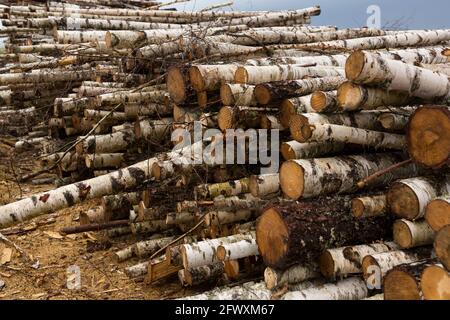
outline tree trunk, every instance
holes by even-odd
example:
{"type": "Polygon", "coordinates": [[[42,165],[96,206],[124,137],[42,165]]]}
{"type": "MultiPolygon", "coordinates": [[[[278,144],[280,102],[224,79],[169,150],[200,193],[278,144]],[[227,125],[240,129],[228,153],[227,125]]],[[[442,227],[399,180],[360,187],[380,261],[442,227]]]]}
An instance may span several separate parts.
{"type": "Polygon", "coordinates": [[[378,121],[385,130],[392,132],[392,131],[399,132],[406,132],[406,129],[409,121],[410,113],[409,115],[405,114],[389,113],[383,113],[378,117],[378,121]]]}
{"type": "Polygon", "coordinates": [[[446,175],[438,177],[416,177],[397,181],[390,186],[387,194],[388,204],[391,212],[395,214],[397,217],[412,220],[420,219],[424,217],[426,208],[429,202],[438,196],[450,193],[450,181],[446,175]]]}
{"type": "Polygon", "coordinates": [[[285,98],[305,95],[313,93],[315,91],[327,91],[336,90],[346,79],[342,77],[326,77],[324,78],[316,78],[304,80],[300,80],[284,81],[260,84],[255,87],[254,92],[257,102],[263,105],[279,101],[285,98]]]}
{"type": "Polygon", "coordinates": [[[336,196],[331,198],[324,197],[318,200],[295,203],[288,203],[284,205],[275,205],[265,210],[257,223],[256,238],[261,254],[267,266],[282,268],[294,263],[299,263],[315,261],[323,250],[330,248],[359,243],[366,243],[388,237],[392,221],[391,217],[387,216],[355,220],[348,212],[350,208],[350,197],[344,196],[336,196]],[[339,237],[334,236],[339,233],[339,237]]]}
{"type": "Polygon", "coordinates": [[[450,270],[450,225],[447,225],[439,230],[435,238],[434,243],[434,249],[436,253],[436,255],[447,270],[450,270]]]}
{"type": "Polygon", "coordinates": [[[417,109],[411,117],[409,122],[407,135],[408,141],[408,151],[413,160],[422,165],[434,168],[444,166],[447,162],[450,155],[450,109],[443,107],[425,107],[417,109]]]}
{"type": "Polygon", "coordinates": [[[217,283],[218,279],[223,276],[224,270],[223,263],[215,263],[215,264],[180,270],[179,273],[179,277],[180,281],[183,286],[195,286],[206,283],[217,283]]]}
{"type": "Polygon", "coordinates": [[[352,199],[352,213],[355,218],[364,218],[376,216],[385,215],[388,211],[387,198],[385,194],[380,195],[370,196],[360,197],[352,199]]]}
{"type": "Polygon", "coordinates": [[[428,203],[427,207],[425,211],[425,218],[429,226],[435,231],[439,231],[443,227],[450,224],[450,195],[446,195],[435,199],[428,203]]]}
{"type": "MultiPolygon", "coordinates": [[[[290,160],[283,163],[280,169],[280,182],[281,188],[285,195],[292,199],[309,198],[323,194],[356,192],[356,183],[372,174],[402,161],[403,157],[399,154],[393,153],[385,153],[383,154],[368,154],[364,156],[359,155],[353,156],[345,156],[330,158],[323,158],[294,160],[290,160]]],[[[369,187],[381,186],[386,185],[394,180],[417,175],[419,168],[414,164],[409,164],[392,171],[390,175],[384,175],[379,177],[372,181],[369,187]]]]}
{"type": "Polygon", "coordinates": [[[374,85],[379,85],[388,90],[397,90],[409,92],[412,96],[425,99],[435,99],[440,100],[450,97],[450,81],[446,75],[437,73],[430,70],[406,64],[402,62],[389,59],[384,59],[381,57],[368,52],[361,51],[357,51],[348,58],[346,65],[346,75],[349,80],[359,84],[374,85]]]}
{"type": "Polygon", "coordinates": [[[353,274],[357,274],[362,273],[362,259],[367,255],[389,251],[398,249],[398,246],[392,242],[387,242],[383,243],[376,243],[365,245],[358,245],[325,250],[321,255],[319,260],[319,264],[322,275],[328,278],[336,279],[342,276],[347,276],[353,274]]]}
{"type": "Polygon", "coordinates": [[[420,281],[420,277],[424,269],[433,264],[436,263],[436,259],[428,259],[420,261],[396,266],[385,275],[384,280],[384,300],[422,300],[422,293],[420,281]]]}
{"type": "Polygon", "coordinates": [[[420,281],[421,289],[425,300],[450,300],[450,273],[440,264],[436,264],[431,266],[427,266],[422,273],[420,281]]]}
{"type": "Polygon", "coordinates": [[[366,298],[368,294],[368,290],[364,281],[357,277],[352,277],[340,281],[335,284],[324,284],[323,286],[310,288],[299,291],[293,291],[289,292],[282,297],[283,300],[360,300],[366,298]]]}

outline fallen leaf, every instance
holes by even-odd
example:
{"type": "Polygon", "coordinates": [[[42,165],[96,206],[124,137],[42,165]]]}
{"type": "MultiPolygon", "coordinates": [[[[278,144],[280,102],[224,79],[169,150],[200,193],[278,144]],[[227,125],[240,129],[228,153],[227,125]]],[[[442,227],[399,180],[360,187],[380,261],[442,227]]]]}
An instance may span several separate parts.
{"type": "Polygon", "coordinates": [[[58,232],[50,231],[44,231],[43,233],[50,237],[50,238],[57,239],[62,239],[65,237],[58,232]]]}
{"type": "Polygon", "coordinates": [[[10,248],[4,248],[0,259],[0,265],[3,265],[11,261],[13,250],[10,248]]]}

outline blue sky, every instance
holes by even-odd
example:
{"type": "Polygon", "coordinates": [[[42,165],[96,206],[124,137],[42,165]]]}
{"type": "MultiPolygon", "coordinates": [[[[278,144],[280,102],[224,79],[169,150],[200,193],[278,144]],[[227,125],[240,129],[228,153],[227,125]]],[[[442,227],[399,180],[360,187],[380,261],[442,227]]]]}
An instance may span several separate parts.
{"type": "MultiPolygon", "coordinates": [[[[276,10],[297,9],[316,5],[320,5],[322,9],[322,15],[312,18],[312,25],[335,25],[341,28],[346,27],[358,27],[366,25],[366,21],[368,17],[366,11],[369,5],[378,5],[381,10],[381,17],[382,25],[393,28],[412,29],[443,28],[450,28],[450,0],[397,0],[317,0],[313,1],[307,0],[234,0],[233,10],[276,10]]],[[[179,4],[175,6],[179,9],[191,10],[196,9],[200,9],[212,4],[227,2],[227,0],[194,0],[183,4],[179,4]]]]}

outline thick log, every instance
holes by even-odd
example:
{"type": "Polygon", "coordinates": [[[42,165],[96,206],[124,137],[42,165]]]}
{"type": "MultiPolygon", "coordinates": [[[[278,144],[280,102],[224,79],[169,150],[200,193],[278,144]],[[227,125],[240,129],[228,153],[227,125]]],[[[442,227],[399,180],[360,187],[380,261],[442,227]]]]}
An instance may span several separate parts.
{"type": "Polygon", "coordinates": [[[220,89],[221,85],[226,82],[232,82],[234,79],[234,75],[239,65],[227,64],[221,65],[195,65],[189,68],[189,79],[192,86],[196,91],[209,91],[216,90],[220,89]]]}
{"type": "Polygon", "coordinates": [[[440,264],[436,264],[432,266],[427,266],[422,273],[420,283],[422,293],[425,300],[450,300],[450,273],[440,264]]]}
{"type": "Polygon", "coordinates": [[[393,236],[394,240],[401,248],[406,249],[415,247],[420,246],[432,244],[434,240],[435,236],[435,232],[431,228],[426,222],[425,220],[411,221],[405,219],[401,219],[394,222],[393,229],[393,236]]]}
{"type": "Polygon", "coordinates": [[[280,268],[296,263],[315,261],[323,250],[333,247],[338,247],[358,243],[366,243],[388,237],[392,220],[389,216],[356,220],[348,214],[350,207],[350,197],[343,196],[328,198],[324,197],[319,200],[285,204],[272,206],[265,210],[257,223],[256,238],[261,254],[267,266],[280,268]],[[339,237],[334,236],[339,233],[339,237]]]}
{"type": "MultiPolygon", "coordinates": [[[[403,160],[401,154],[391,153],[385,153],[383,154],[368,154],[364,156],[345,156],[330,158],[320,158],[312,159],[290,160],[283,163],[280,169],[280,183],[282,191],[291,199],[308,198],[323,194],[356,192],[356,183],[362,179],[378,171],[391,166],[403,160]]],[[[369,187],[381,186],[386,185],[396,179],[417,175],[419,168],[414,164],[409,164],[397,169],[389,175],[385,175],[378,177],[370,183],[369,187]]]]}
{"type": "Polygon", "coordinates": [[[396,266],[385,275],[384,280],[384,300],[422,300],[422,296],[420,278],[424,269],[436,263],[436,259],[428,259],[420,261],[396,266]]]}
{"type": "Polygon", "coordinates": [[[435,107],[425,107],[423,108],[418,108],[414,114],[410,118],[407,135],[408,141],[408,151],[413,160],[427,167],[440,167],[446,164],[450,155],[450,112],[447,108],[435,107]]]}
{"type": "Polygon", "coordinates": [[[364,281],[357,277],[352,277],[340,281],[335,284],[324,284],[323,286],[310,288],[299,291],[292,291],[285,294],[282,298],[282,300],[358,300],[366,298],[368,294],[368,290],[364,281]]]}
{"type": "Polygon", "coordinates": [[[436,253],[436,255],[447,270],[450,270],[450,225],[447,225],[439,230],[435,238],[434,243],[434,249],[436,253]]]}
{"type": "Polygon", "coordinates": [[[437,73],[430,70],[406,64],[400,61],[386,59],[368,52],[361,51],[357,51],[348,58],[346,65],[346,72],[347,78],[351,81],[359,84],[374,85],[378,85],[390,90],[397,90],[409,92],[412,96],[425,99],[447,99],[450,95],[450,81],[446,75],[437,73]]]}
{"type": "Polygon", "coordinates": [[[324,77],[326,78],[321,78],[302,80],[284,81],[259,84],[255,87],[254,92],[256,99],[260,104],[264,105],[290,97],[306,95],[318,91],[328,91],[335,90],[346,80],[342,77],[324,77]]]}
{"type": "Polygon", "coordinates": [[[438,177],[418,177],[400,180],[392,184],[389,189],[387,194],[388,204],[391,212],[400,218],[403,218],[413,220],[419,219],[424,217],[426,208],[429,202],[438,196],[450,193],[450,181],[446,175],[438,177]]]}
{"type": "Polygon", "coordinates": [[[360,197],[352,199],[352,213],[355,218],[363,218],[384,215],[388,212],[387,198],[384,194],[382,195],[368,196],[364,197],[360,197]]]}
{"type": "Polygon", "coordinates": [[[365,245],[358,245],[325,250],[321,255],[319,261],[320,270],[323,276],[334,279],[344,276],[362,273],[362,259],[367,255],[389,251],[398,249],[398,246],[392,242],[387,242],[383,243],[376,243],[365,245]]]}
{"type": "Polygon", "coordinates": [[[83,140],[79,142],[76,146],[76,150],[78,154],[89,153],[113,153],[126,150],[135,140],[134,130],[130,129],[110,134],[90,136],[83,140]]]}
{"type": "Polygon", "coordinates": [[[450,224],[450,195],[445,195],[447,196],[440,197],[429,202],[426,208],[425,213],[425,218],[429,226],[435,231],[439,231],[443,227],[450,224]]]}
{"type": "Polygon", "coordinates": [[[144,120],[136,122],[134,126],[134,131],[136,139],[143,139],[147,141],[156,143],[164,141],[168,137],[171,132],[171,126],[173,122],[173,118],[163,118],[158,120],[144,120]]]}
{"type": "Polygon", "coordinates": [[[303,96],[285,99],[281,103],[279,110],[279,117],[281,124],[285,127],[289,127],[292,117],[297,114],[301,114],[307,112],[311,113],[316,111],[311,107],[311,94],[303,96]]]}

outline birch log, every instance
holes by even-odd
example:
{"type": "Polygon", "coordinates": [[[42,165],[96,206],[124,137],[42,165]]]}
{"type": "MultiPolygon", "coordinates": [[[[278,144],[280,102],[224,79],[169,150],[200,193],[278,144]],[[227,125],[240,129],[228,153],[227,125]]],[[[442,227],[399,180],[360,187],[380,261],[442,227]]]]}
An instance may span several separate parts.
{"type": "Polygon", "coordinates": [[[234,74],[239,66],[231,64],[225,64],[223,65],[198,65],[192,66],[189,70],[189,76],[190,82],[193,88],[197,91],[210,91],[219,89],[222,84],[226,82],[232,82],[234,79],[234,74]]]}
{"type": "Polygon", "coordinates": [[[302,143],[292,140],[293,141],[283,142],[280,149],[282,155],[285,160],[300,159],[306,159],[320,157],[325,155],[339,152],[343,150],[344,144],[337,143],[333,142],[312,142],[302,143]]]}
{"type": "MultiPolygon", "coordinates": [[[[378,171],[391,166],[403,160],[401,155],[393,153],[385,153],[383,154],[368,154],[364,156],[345,156],[330,158],[323,158],[294,160],[290,160],[283,163],[280,169],[280,183],[283,193],[291,199],[308,198],[323,194],[338,193],[346,193],[355,191],[355,184],[362,179],[378,171]]],[[[418,173],[418,168],[415,164],[410,164],[397,169],[390,175],[386,175],[379,177],[372,182],[371,187],[385,185],[396,179],[417,175],[418,173]]]]}
{"type": "Polygon", "coordinates": [[[388,212],[387,197],[383,194],[384,195],[369,196],[363,197],[359,197],[352,199],[352,213],[355,218],[363,218],[382,215],[386,214],[388,212]]]}
{"type": "Polygon", "coordinates": [[[323,113],[330,113],[335,112],[339,110],[339,106],[337,98],[337,91],[315,91],[311,96],[311,106],[316,112],[323,113]]]}
{"type": "Polygon", "coordinates": [[[289,292],[282,297],[283,300],[360,300],[366,298],[368,294],[368,290],[364,281],[357,277],[352,277],[340,281],[335,284],[325,284],[317,288],[311,288],[300,291],[295,291],[289,292]]]}
{"type": "Polygon", "coordinates": [[[285,99],[281,102],[279,109],[279,117],[281,124],[285,127],[289,127],[293,115],[309,112],[315,112],[311,105],[311,95],[306,95],[302,96],[285,99]]]}
{"type": "Polygon", "coordinates": [[[188,244],[183,245],[181,250],[183,259],[183,265],[185,269],[202,266],[203,265],[209,265],[218,262],[216,254],[217,247],[223,244],[227,243],[231,243],[243,240],[250,240],[255,238],[254,232],[249,232],[251,233],[239,235],[235,235],[228,237],[214,239],[201,241],[196,243],[188,244]]]}
{"type": "Polygon", "coordinates": [[[154,157],[140,162],[133,165],[108,174],[65,186],[39,194],[28,197],[19,201],[8,204],[0,207],[0,227],[3,228],[32,218],[36,216],[56,211],[62,208],[68,207],[85,200],[119,192],[142,183],[149,175],[149,169],[156,160],[154,157]]]}
{"type": "Polygon", "coordinates": [[[251,176],[249,182],[249,190],[254,197],[261,198],[278,193],[280,189],[279,178],[279,173],[275,173],[271,174],[255,175],[251,176]]]}
{"type": "Polygon", "coordinates": [[[192,296],[180,298],[183,300],[271,300],[271,291],[265,288],[264,282],[257,283],[253,282],[248,282],[240,286],[233,287],[231,288],[227,287],[217,288],[211,291],[204,292],[204,293],[192,296]]]}
{"type": "Polygon", "coordinates": [[[376,243],[365,245],[358,245],[325,250],[321,255],[319,261],[320,271],[324,277],[335,279],[341,276],[346,276],[348,275],[362,273],[362,259],[367,255],[389,251],[397,249],[398,247],[394,242],[388,242],[384,243],[376,243]]]}
{"type": "MultiPolygon", "coordinates": [[[[394,134],[383,132],[350,127],[346,126],[331,124],[314,124],[306,134],[296,134],[296,140],[303,143],[311,141],[326,142],[350,143],[364,146],[373,147],[377,149],[390,149],[403,150],[406,146],[406,140],[404,135],[394,134]]],[[[303,133],[301,129],[298,133],[303,133]]]]}
{"type": "Polygon", "coordinates": [[[76,150],[78,154],[87,153],[113,153],[126,150],[135,140],[134,130],[130,129],[110,134],[90,136],[83,140],[79,142],[76,146],[76,150]]]}
{"type": "Polygon", "coordinates": [[[405,219],[401,219],[394,222],[393,229],[393,236],[394,240],[401,248],[406,249],[415,247],[420,246],[429,245],[433,243],[435,237],[435,233],[427,223],[425,220],[411,221],[405,219]]]}
{"type": "Polygon", "coordinates": [[[285,284],[293,284],[300,283],[307,280],[313,279],[319,276],[319,272],[317,266],[313,264],[309,265],[301,265],[297,264],[286,268],[288,269],[280,270],[274,269],[270,267],[266,267],[264,274],[264,280],[267,288],[271,290],[282,286],[285,284]]]}
{"type": "Polygon", "coordinates": [[[387,197],[390,211],[399,217],[411,220],[415,220],[424,217],[426,208],[429,202],[438,196],[448,194],[450,193],[450,181],[448,176],[444,175],[443,176],[434,178],[432,177],[418,177],[400,180],[392,184],[388,190],[387,197]]]}
{"type": "Polygon", "coordinates": [[[450,194],[445,196],[439,197],[429,202],[425,211],[425,218],[429,226],[435,231],[439,231],[443,227],[450,224],[450,194]]]}
{"type": "Polygon", "coordinates": [[[342,77],[325,77],[323,78],[317,78],[302,80],[284,81],[260,84],[255,87],[254,93],[257,101],[262,105],[266,105],[272,102],[279,101],[285,98],[306,95],[316,91],[328,91],[335,90],[346,80],[342,77]]]}
{"type": "Polygon", "coordinates": [[[346,72],[347,78],[351,81],[359,84],[374,85],[379,85],[389,90],[397,90],[409,92],[412,96],[425,99],[435,99],[440,100],[450,97],[450,80],[446,75],[437,73],[430,70],[406,64],[400,61],[386,59],[368,52],[361,51],[357,51],[348,58],[346,65],[346,72]]]}
{"type": "Polygon", "coordinates": [[[256,106],[257,102],[253,93],[255,86],[243,84],[230,84],[226,83],[221,86],[220,91],[220,95],[222,103],[229,106],[237,105],[242,106],[256,106]]]}
{"type": "Polygon", "coordinates": [[[218,247],[216,254],[219,261],[235,260],[252,256],[256,256],[259,255],[258,246],[255,239],[249,240],[244,240],[228,244],[224,244],[218,247]]]}

